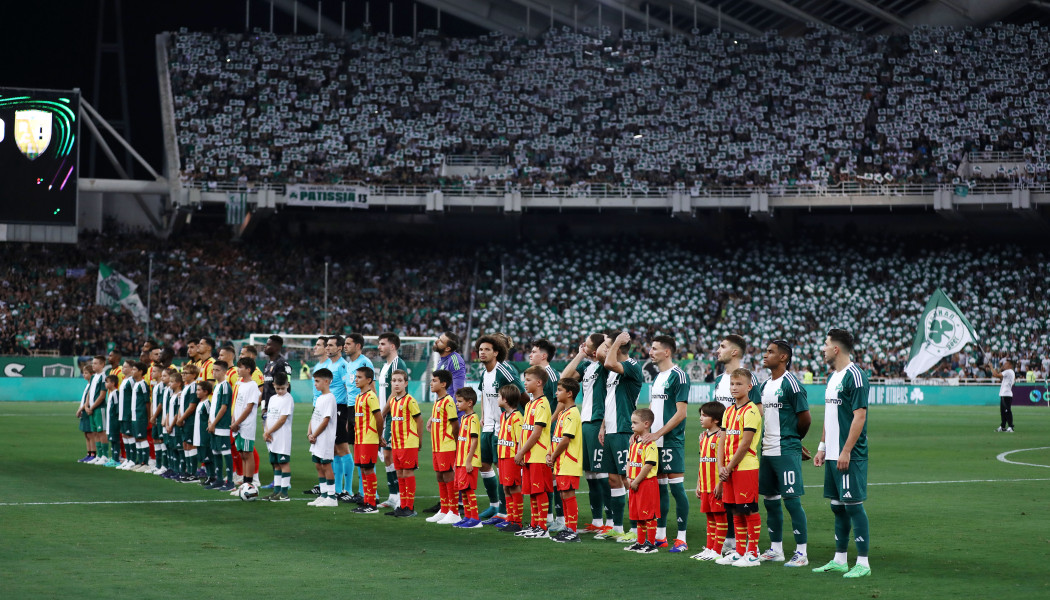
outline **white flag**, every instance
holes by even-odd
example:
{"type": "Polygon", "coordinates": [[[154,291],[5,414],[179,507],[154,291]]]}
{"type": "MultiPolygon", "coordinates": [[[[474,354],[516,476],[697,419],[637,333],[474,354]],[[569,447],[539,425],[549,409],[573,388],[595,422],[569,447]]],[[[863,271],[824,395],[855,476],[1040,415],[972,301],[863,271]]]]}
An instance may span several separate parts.
{"type": "Polygon", "coordinates": [[[958,308],[941,289],[937,289],[928,302],[919,321],[918,328],[915,335],[908,364],[905,368],[906,375],[913,379],[926,372],[944,358],[960,351],[969,343],[977,341],[977,337],[971,325],[958,308]]]}

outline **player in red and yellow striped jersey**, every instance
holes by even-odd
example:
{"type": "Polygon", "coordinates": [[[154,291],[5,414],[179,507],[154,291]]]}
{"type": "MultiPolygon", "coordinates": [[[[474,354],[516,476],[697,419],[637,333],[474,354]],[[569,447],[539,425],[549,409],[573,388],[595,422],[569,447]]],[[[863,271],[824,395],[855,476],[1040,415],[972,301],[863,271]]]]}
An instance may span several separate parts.
{"type": "Polygon", "coordinates": [[[434,523],[442,523],[446,521],[459,523],[458,508],[453,470],[456,465],[456,439],[458,435],[459,421],[457,410],[457,402],[447,393],[453,382],[451,371],[443,370],[435,370],[432,375],[430,389],[437,399],[434,404],[431,417],[426,426],[431,438],[432,461],[438,484],[440,503],[440,511],[425,520],[434,523]]]}
{"type": "Polygon", "coordinates": [[[575,398],[581,387],[575,379],[562,378],[557,382],[556,395],[558,403],[558,417],[553,431],[552,442],[554,446],[547,458],[547,464],[554,469],[557,490],[560,492],[566,528],[552,537],[555,542],[565,543],[582,541],[577,533],[578,509],[576,493],[583,470],[583,439],[581,414],[575,404],[575,398]]]}
{"type": "Polygon", "coordinates": [[[543,387],[547,382],[548,375],[543,367],[533,366],[525,370],[524,375],[525,390],[532,398],[525,407],[522,429],[522,440],[515,457],[515,462],[523,467],[522,480],[524,492],[530,496],[530,527],[516,534],[522,537],[535,538],[550,538],[545,525],[548,508],[548,495],[553,491],[552,472],[546,461],[549,436],[546,431],[551,421],[551,408],[548,400],[543,394],[543,387]]]}
{"type": "Polygon", "coordinates": [[[758,449],[761,438],[762,417],[761,406],[752,403],[748,395],[752,387],[752,375],[747,369],[737,368],[730,374],[730,392],[736,402],[727,408],[724,415],[725,431],[723,458],[725,464],[720,468],[719,477],[723,484],[723,502],[727,511],[739,516],[734,521],[737,548],[725,556],[715,561],[719,564],[730,564],[743,567],[761,565],[758,555],[758,540],[761,530],[761,519],[758,510],[758,449]]]}
{"type": "Polygon", "coordinates": [[[636,543],[624,549],[641,553],[654,553],[659,551],[655,546],[656,534],[656,520],[660,515],[659,490],[656,477],[657,471],[658,449],[655,442],[643,442],[643,436],[650,432],[655,417],[651,409],[636,409],[631,415],[632,439],[628,452],[626,475],[630,486],[629,507],[629,518],[635,522],[638,537],[636,543]]]}
{"type": "Polygon", "coordinates": [[[482,464],[480,456],[479,446],[481,427],[478,415],[473,412],[477,399],[476,392],[471,388],[463,388],[457,391],[456,400],[456,407],[462,414],[457,440],[455,464],[455,488],[461,496],[464,508],[464,518],[452,526],[460,528],[482,528],[479,516],[476,493],[479,470],[482,464]]]}
{"type": "Polygon", "coordinates": [[[421,412],[416,399],[406,392],[408,375],[406,371],[397,368],[391,375],[391,384],[393,400],[389,401],[385,411],[391,415],[391,445],[393,453],[393,463],[397,471],[398,479],[401,486],[400,506],[392,512],[392,516],[403,517],[413,517],[417,514],[414,510],[414,499],[416,487],[415,471],[418,467],[418,457],[422,424],[421,412]]]}
{"type": "Polygon", "coordinates": [[[378,461],[378,451],[382,436],[383,421],[374,382],[375,374],[372,368],[365,366],[355,369],[355,384],[360,391],[353,408],[354,428],[354,463],[361,469],[364,501],[362,505],[351,511],[358,514],[374,514],[378,512],[376,504],[377,477],[375,473],[375,466],[378,461]]]}
{"type": "Polygon", "coordinates": [[[507,384],[498,390],[499,397],[498,405],[502,411],[497,432],[497,456],[499,472],[499,482],[505,491],[507,519],[496,527],[504,531],[515,533],[522,531],[523,504],[522,483],[522,467],[515,462],[515,457],[521,442],[523,418],[518,409],[521,405],[521,394],[516,386],[507,384]]]}
{"type": "Polygon", "coordinates": [[[696,491],[696,497],[701,500],[701,511],[707,515],[706,546],[702,552],[695,554],[691,558],[704,561],[716,560],[721,557],[720,551],[725,539],[727,528],[727,518],[722,500],[722,485],[718,476],[719,466],[722,462],[723,433],[721,427],[722,420],[725,409],[720,402],[709,402],[702,405],[699,410],[701,422],[704,432],[699,435],[699,452],[700,458],[696,491]]]}
{"type": "Polygon", "coordinates": [[[210,381],[214,382],[213,368],[215,360],[211,355],[215,346],[215,341],[211,338],[204,337],[197,343],[197,356],[200,361],[198,365],[200,372],[198,378],[198,382],[203,381],[210,381]]]}

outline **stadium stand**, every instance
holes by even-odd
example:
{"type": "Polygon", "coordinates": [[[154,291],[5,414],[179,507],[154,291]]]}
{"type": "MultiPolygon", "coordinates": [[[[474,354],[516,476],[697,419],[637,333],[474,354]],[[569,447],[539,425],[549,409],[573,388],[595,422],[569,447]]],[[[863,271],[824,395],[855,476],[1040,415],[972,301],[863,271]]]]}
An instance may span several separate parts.
{"type": "Polygon", "coordinates": [[[183,177],[195,182],[320,183],[351,181],[399,185],[437,185],[450,182],[439,170],[445,157],[464,154],[507,157],[509,169],[483,177],[465,177],[462,185],[541,190],[601,184],[641,192],[733,186],[826,186],[845,181],[934,183],[988,177],[1024,182],[1046,182],[1047,72],[1050,31],[1039,25],[997,24],[983,28],[947,29],[919,27],[906,36],[869,36],[811,27],[803,37],[714,33],[691,38],[625,30],[620,37],[602,39],[566,28],[554,29],[540,39],[518,39],[494,33],[471,39],[445,38],[430,30],[414,38],[376,35],[345,41],[320,35],[290,36],[178,32],[170,37],[169,60],[183,177]],[[1021,156],[1019,165],[987,171],[963,169],[971,152],[1012,152],[1021,156]]]}
{"type": "MultiPolygon", "coordinates": [[[[646,340],[658,333],[670,333],[681,341],[680,357],[711,358],[721,336],[736,331],[754,344],[744,364],[759,366],[762,345],[777,336],[795,342],[795,367],[823,372],[819,356],[824,333],[834,325],[858,332],[859,359],[877,375],[900,376],[918,317],[932,289],[941,286],[974,324],[983,348],[941,364],[936,376],[987,376],[980,366],[998,356],[1009,355],[1046,372],[1050,369],[1050,301],[1042,287],[1050,268],[1045,252],[937,239],[867,238],[846,243],[840,239],[800,240],[789,244],[750,240],[732,249],[705,251],[672,243],[631,239],[588,243],[550,242],[491,247],[481,255],[495,258],[480,264],[473,332],[503,330],[523,346],[526,340],[544,336],[557,344],[559,358],[576,347],[583,333],[612,326],[629,328],[646,340]],[[501,255],[507,280],[499,281],[501,255]]],[[[448,329],[465,334],[476,248],[448,250],[438,254],[420,248],[396,247],[354,256],[337,244],[306,247],[288,242],[235,247],[201,235],[185,235],[162,244],[148,236],[85,237],[78,246],[42,246],[28,253],[21,244],[0,245],[0,285],[5,291],[0,304],[0,354],[59,349],[61,354],[94,354],[111,341],[129,354],[141,345],[142,329],[126,316],[94,306],[96,263],[104,261],[145,288],[148,250],[156,252],[153,265],[152,327],[157,338],[180,349],[188,336],[233,340],[261,330],[311,334],[322,329],[324,255],[331,255],[329,330],[342,332],[394,330],[404,335],[433,335],[448,329]]]]}

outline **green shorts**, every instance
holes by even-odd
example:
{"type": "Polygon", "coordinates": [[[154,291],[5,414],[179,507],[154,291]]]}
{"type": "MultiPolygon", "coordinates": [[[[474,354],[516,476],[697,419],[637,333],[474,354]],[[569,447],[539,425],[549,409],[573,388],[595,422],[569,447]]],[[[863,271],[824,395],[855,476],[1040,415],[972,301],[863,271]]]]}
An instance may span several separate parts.
{"type": "Polygon", "coordinates": [[[290,462],[290,455],[286,454],[282,454],[271,452],[269,454],[269,460],[270,464],[286,464],[290,462]]]}
{"type": "Polygon", "coordinates": [[[149,428],[148,418],[143,417],[133,422],[133,436],[137,439],[146,439],[149,428]]]}
{"type": "Polygon", "coordinates": [[[781,496],[785,498],[797,498],[804,494],[801,453],[797,451],[780,456],[768,456],[764,455],[760,457],[758,488],[760,496],[781,496]]]}
{"type": "Polygon", "coordinates": [[[200,441],[199,449],[200,447],[203,456],[210,456],[211,452],[212,438],[213,438],[212,434],[207,431],[206,427],[202,427],[199,437],[200,441]]]}
{"type": "Polygon", "coordinates": [[[238,452],[252,452],[254,449],[254,440],[247,440],[243,438],[239,435],[236,435],[235,442],[235,446],[238,452]]]}
{"type": "Polygon", "coordinates": [[[97,409],[90,415],[91,429],[94,432],[103,432],[105,428],[104,425],[104,411],[101,409],[97,409]]]}
{"type": "Polygon", "coordinates": [[[158,420],[152,427],[152,437],[154,441],[158,441],[162,440],[164,436],[163,431],[163,427],[158,420]]]}
{"type": "Polygon", "coordinates": [[[659,449],[658,474],[663,474],[684,473],[684,447],[664,447],[659,449]]]}
{"type": "Polygon", "coordinates": [[[603,424],[599,421],[595,422],[582,422],[583,469],[586,472],[602,472],[604,447],[598,440],[598,433],[603,424]]]}
{"type": "Polygon", "coordinates": [[[211,450],[215,453],[219,454],[230,453],[231,443],[230,435],[214,434],[211,437],[211,450]]]}
{"type": "Polygon", "coordinates": [[[86,414],[87,413],[83,413],[79,420],[79,431],[84,433],[88,433],[92,432],[91,416],[86,414]]]}
{"type": "Polygon", "coordinates": [[[183,426],[174,428],[178,435],[179,442],[193,444],[194,438],[193,426],[192,422],[186,422],[183,426]]]}
{"type": "Polygon", "coordinates": [[[323,459],[315,455],[311,455],[313,463],[324,465],[332,463],[332,459],[323,459]]]}
{"type": "Polygon", "coordinates": [[[606,433],[604,437],[604,446],[602,472],[610,474],[614,474],[626,476],[626,472],[630,445],[631,434],[627,433],[606,433]]]}
{"type": "Polygon", "coordinates": [[[127,420],[122,420],[119,422],[120,426],[120,431],[121,435],[125,436],[134,437],[134,422],[127,420]]]}
{"type": "Polygon", "coordinates": [[[497,449],[498,440],[496,432],[482,432],[479,441],[481,462],[484,464],[497,464],[497,449]]]}
{"type": "Polygon", "coordinates": [[[861,502],[866,499],[867,469],[867,460],[851,460],[847,472],[840,472],[837,467],[837,460],[828,460],[825,464],[824,497],[844,503],[852,503],[861,502]]]}

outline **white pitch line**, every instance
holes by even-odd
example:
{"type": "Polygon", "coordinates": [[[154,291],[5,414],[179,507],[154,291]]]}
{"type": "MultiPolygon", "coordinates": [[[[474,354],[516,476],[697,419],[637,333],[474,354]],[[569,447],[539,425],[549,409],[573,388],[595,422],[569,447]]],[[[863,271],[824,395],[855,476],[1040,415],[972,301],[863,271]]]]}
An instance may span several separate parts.
{"type": "MultiPolygon", "coordinates": [[[[214,499],[145,500],[111,501],[73,501],[51,502],[0,502],[0,507],[9,506],[51,506],[74,505],[114,505],[137,504],[168,504],[191,503],[232,502],[240,501],[235,498],[217,498],[214,499]]],[[[1050,478],[1017,478],[1015,479],[983,479],[961,480],[925,481],[893,482],[869,483],[870,486],[925,485],[979,483],[998,483],[1044,481],[1050,481],[1050,478]]],[[[417,499],[431,499],[438,498],[437,496],[416,496],[417,499]]],[[[292,498],[292,501],[305,501],[311,498],[292,498]]],[[[810,485],[805,488],[822,488],[822,485],[810,485]]],[[[587,491],[578,491],[577,494],[587,494],[587,491]]]]}
{"type": "Polygon", "coordinates": [[[1020,462],[1007,459],[1006,457],[1012,454],[1022,452],[1050,449],[1050,447],[1040,447],[1036,448],[1021,449],[1004,452],[997,455],[997,460],[1004,463],[1025,466],[1030,466],[1046,468],[1050,468],[1050,465],[1020,462]]]}

